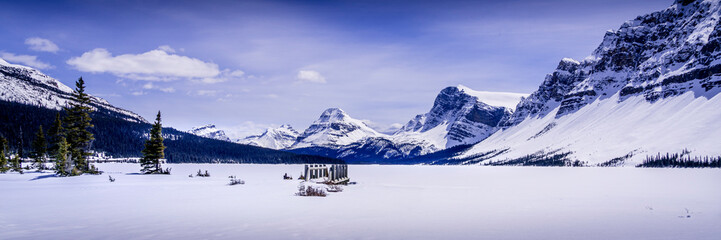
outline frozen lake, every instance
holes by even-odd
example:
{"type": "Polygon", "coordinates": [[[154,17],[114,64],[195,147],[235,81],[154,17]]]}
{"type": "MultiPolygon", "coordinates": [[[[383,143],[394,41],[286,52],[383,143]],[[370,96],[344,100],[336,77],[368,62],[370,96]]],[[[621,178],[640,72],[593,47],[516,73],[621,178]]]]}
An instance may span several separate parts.
{"type": "Polygon", "coordinates": [[[448,166],[349,166],[349,178],[358,184],[346,186],[341,193],[330,193],[326,198],[294,196],[300,181],[281,180],[285,172],[296,178],[303,169],[303,165],[168,164],[172,169],[171,176],[154,176],[136,175],[140,168],[138,164],[98,164],[104,175],[61,178],[49,177],[50,173],[0,174],[0,239],[382,239],[719,239],[721,232],[721,169],[565,168],[448,166]],[[245,180],[245,185],[228,186],[230,174],[245,180]],[[210,178],[188,177],[199,169],[209,170],[210,178]],[[117,180],[112,183],[108,181],[108,174],[117,180]]]}

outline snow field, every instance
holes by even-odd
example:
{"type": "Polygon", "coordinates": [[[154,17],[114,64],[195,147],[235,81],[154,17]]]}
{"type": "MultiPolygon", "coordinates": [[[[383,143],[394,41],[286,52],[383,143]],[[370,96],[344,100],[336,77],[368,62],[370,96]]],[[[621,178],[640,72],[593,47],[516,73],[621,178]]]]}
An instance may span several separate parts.
{"type": "Polygon", "coordinates": [[[349,165],[349,177],[358,184],[345,186],[342,193],[330,193],[326,198],[294,196],[300,181],[281,179],[285,172],[297,178],[303,165],[170,164],[172,176],[137,175],[139,164],[98,164],[104,175],[55,178],[48,173],[0,174],[0,239],[270,239],[716,239],[721,233],[721,188],[717,187],[721,176],[720,169],[563,168],[452,166],[401,166],[349,165]],[[246,181],[245,185],[228,186],[230,174],[246,181]],[[211,178],[187,177],[199,169],[209,171],[211,178]],[[108,174],[117,180],[112,183],[108,181],[108,174]]]}

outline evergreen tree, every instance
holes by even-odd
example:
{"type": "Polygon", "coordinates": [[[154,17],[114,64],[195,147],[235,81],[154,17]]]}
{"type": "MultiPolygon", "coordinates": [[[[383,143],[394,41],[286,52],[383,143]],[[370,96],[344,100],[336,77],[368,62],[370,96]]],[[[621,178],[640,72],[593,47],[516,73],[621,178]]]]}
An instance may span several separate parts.
{"type": "Polygon", "coordinates": [[[16,154],[14,158],[12,158],[11,165],[11,169],[17,172],[22,173],[23,173],[22,166],[21,161],[22,163],[22,161],[19,154],[16,154]]]}
{"type": "Polygon", "coordinates": [[[90,113],[93,111],[90,107],[90,99],[89,95],[85,93],[85,83],[81,76],[76,83],[76,87],[72,94],[73,99],[69,107],[65,108],[67,115],[64,120],[65,124],[65,136],[74,167],[73,175],[85,173],[94,173],[93,168],[87,163],[87,158],[90,154],[88,150],[91,142],[94,138],[92,133],[87,129],[92,128],[90,113]]]}
{"type": "Polygon", "coordinates": [[[23,134],[22,127],[20,127],[19,130],[19,146],[17,152],[17,157],[21,159],[25,156],[23,150],[24,150],[23,146],[24,148],[23,134]]]}
{"type": "Polygon", "coordinates": [[[55,171],[57,175],[61,176],[65,176],[69,175],[70,171],[70,165],[67,158],[70,155],[68,151],[68,146],[67,142],[65,138],[61,136],[58,141],[57,146],[58,146],[55,157],[55,171]]]}
{"type": "Polygon", "coordinates": [[[52,125],[48,132],[48,142],[49,144],[47,150],[48,155],[53,157],[57,154],[58,143],[60,139],[63,135],[63,131],[62,123],[60,115],[60,113],[56,113],[55,120],[52,125]]]}
{"type": "Polygon", "coordinates": [[[0,137],[0,172],[3,173],[7,172],[9,170],[8,165],[8,160],[6,157],[5,152],[7,148],[7,141],[4,137],[0,137]]]}
{"type": "Polygon", "coordinates": [[[33,142],[33,149],[32,156],[34,160],[35,166],[38,170],[45,170],[45,159],[47,152],[47,144],[44,132],[43,131],[42,125],[40,125],[36,133],[35,138],[33,142]]]}
{"type": "Polygon", "coordinates": [[[143,151],[143,157],[141,161],[142,172],[146,174],[159,174],[164,173],[161,168],[160,164],[160,160],[164,158],[164,151],[165,147],[163,143],[162,131],[161,116],[160,110],[157,115],[156,120],[151,129],[150,134],[150,139],[145,142],[145,147],[143,151]]]}

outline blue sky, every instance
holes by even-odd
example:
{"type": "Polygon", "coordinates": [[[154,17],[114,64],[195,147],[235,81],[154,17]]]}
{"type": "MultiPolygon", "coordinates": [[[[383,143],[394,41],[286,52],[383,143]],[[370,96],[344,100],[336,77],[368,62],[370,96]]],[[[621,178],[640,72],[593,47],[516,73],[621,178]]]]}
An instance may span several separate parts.
{"type": "Polygon", "coordinates": [[[185,130],[193,126],[214,123],[236,137],[258,132],[263,128],[288,123],[302,131],[328,107],[340,107],[355,118],[372,120],[380,128],[408,121],[414,116],[429,110],[437,93],[444,87],[461,84],[476,90],[525,93],[534,91],[547,73],[552,72],[563,57],[582,59],[590,54],[601,41],[606,30],[617,29],[624,21],[670,6],[672,1],[453,1],[31,1],[2,1],[0,11],[0,56],[9,62],[39,67],[44,72],[68,85],[81,76],[87,81],[89,93],[105,98],[115,105],[134,111],[149,119],[159,110],[163,111],[165,125],[185,130]]]}

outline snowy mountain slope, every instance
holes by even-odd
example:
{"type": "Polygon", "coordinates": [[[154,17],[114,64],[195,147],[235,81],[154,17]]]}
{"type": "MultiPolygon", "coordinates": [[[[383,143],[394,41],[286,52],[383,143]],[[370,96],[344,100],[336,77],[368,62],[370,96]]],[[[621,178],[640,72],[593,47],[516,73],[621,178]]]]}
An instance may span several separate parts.
{"type": "Polygon", "coordinates": [[[230,142],[231,140],[225,133],[224,131],[217,128],[216,127],[216,126],[212,124],[196,127],[194,127],[187,132],[198,136],[230,142]]]}
{"type": "Polygon", "coordinates": [[[646,101],[643,96],[633,96],[619,103],[620,94],[601,100],[597,100],[583,107],[573,114],[568,114],[558,118],[553,115],[559,111],[560,107],[555,108],[551,113],[541,118],[529,119],[516,126],[504,130],[484,140],[460,157],[475,160],[473,156],[495,150],[509,150],[486,161],[503,161],[521,158],[533,154],[565,153],[570,152],[569,159],[583,161],[590,165],[607,162],[613,159],[631,155],[622,165],[633,166],[642,162],[646,156],[661,153],[680,153],[685,149],[691,151],[691,155],[706,156],[721,156],[721,109],[721,95],[717,94],[710,99],[696,96],[692,91],[679,96],[666,98],[653,103],[646,101]]]}
{"type": "Polygon", "coordinates": [[[319,119],[312,124],[298,137],[296,142],[290,148],[321,147],[338,148],[358,141],[368,137],[372,137],[383,136],[384,134],[379,133],[366,125],[362,120],[352,118],[342,110],[338,108],[329,108],[322,113],[319,119]]]}
{"type": "Polygon", "coordinates": [[[680,152],[685,148],[697,155],[721,155],[721,144],[718,140],[721,117],[721,103],[718,96],[721,86],[721,46],[720,4],[718,0],[708,1],[678,1],[665,10],[638,17],[623,24],[619,30],[607,32],[600,46],[587,58],[580,62],[569,59],[562,60],[556,70],[547,76],[537,91],[521,101],[512,116],[500,124],[508,129],[493,135],[463,154],[460,158],[499,162],[506,162],[531,155],[544,156],[564,153],[566,158],[596,164],[627,156],[626,164],[637,164],[647,155],[654,155],[659,152],[680,152]]]}
{"type": "Polygon", "coordinates": [[[249,136],[244,138],[237,141],[238,143],[251,145],[274,149],[285,149],[293,145],[296,141],[300,134],[288,124],[284,124],[277,128],[267,128],[262,134],[258,135],[249,136]]]}
{"type": "MultiPolygon", "coordinates": [[[[459,145],[476,143],[486,138],[499,129],[498,124],[508,118],[512,112],[509,108],[492,106],[481,101],[478,96],[493,98],[506,97],[505,104],[513,103],[513,99],[520,100],[522,94],[510,95],[497,94],[492,96],[486,92],[475,91],[461,85],[457,87],[447,87],[438,94],[431,109],[428,113],[418,115],[392,136],[393,141],[399,143],[414,143],[425,147],[424,154],[459,145]]],[[[496,99],[495,103],[503,103],[496,99]]]]}
{"type": "MultiPolygon", "coordinates": [[[[0,58],[0,100],[37,106],[50,109],[59,110],[68,105],[71,98],[72,89],[59,81],[46,75],[35,69],[24,66],[11,64],[0,58]]],[[[91,104],[94,109],[108,111],[115,114],[128,121],[148,123],[145,119],[138,115],[130,111],[113,106],[104,99],[94,96],[90,96],[91,100],[91,104]]]]}

